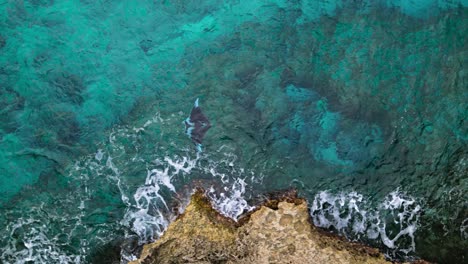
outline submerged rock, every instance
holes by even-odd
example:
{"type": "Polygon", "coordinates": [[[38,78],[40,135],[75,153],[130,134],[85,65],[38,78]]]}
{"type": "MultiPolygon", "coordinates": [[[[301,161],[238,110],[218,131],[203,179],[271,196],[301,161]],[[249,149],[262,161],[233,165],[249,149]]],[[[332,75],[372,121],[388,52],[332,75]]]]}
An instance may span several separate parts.
{"type": "Polygon", "coordinates": [[[140,259],[132,262],[132,264],[173,263],[389,263],[378,250],[359,244],[345,241],[338,237],[328,234],[312,225],[310,219],[306,201],[295,197],[286,196],[277,200],[269,201],[254,211],[240,218],[238,222],[224,216],[212,208],[210,201],[205,197],[202,191],[197,191],[193,196],[184,213],[171,223],[163,236],[155,242],[144,246],[140,259]]]}

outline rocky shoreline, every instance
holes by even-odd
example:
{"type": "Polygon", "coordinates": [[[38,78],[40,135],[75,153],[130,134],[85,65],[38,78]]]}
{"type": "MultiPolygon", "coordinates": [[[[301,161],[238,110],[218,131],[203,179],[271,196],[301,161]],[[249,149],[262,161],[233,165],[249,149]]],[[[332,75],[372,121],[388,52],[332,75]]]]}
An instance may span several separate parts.
{"type": "MultiPolygon", "coordinates": [[[[140,258],[129,263],[135,264],[170,263],[390,263],[379,250],[361,244],[349,242],[335,235],[327,233],[311,224],[307,203],[304,199],[298,198],[293,191],[265,202],[255,210],[244,215],[237,222],[221,214],[213,208],[210,201],[204,194],[203,190],[199,189],[192,196],[189,204],[186,208],[184,213],[178,216],[176,220],[170,224],[163,236],[155,242],[144,246],[140,258]]],[[[427,263],[422,260],[416,263],[427,263]]]]}

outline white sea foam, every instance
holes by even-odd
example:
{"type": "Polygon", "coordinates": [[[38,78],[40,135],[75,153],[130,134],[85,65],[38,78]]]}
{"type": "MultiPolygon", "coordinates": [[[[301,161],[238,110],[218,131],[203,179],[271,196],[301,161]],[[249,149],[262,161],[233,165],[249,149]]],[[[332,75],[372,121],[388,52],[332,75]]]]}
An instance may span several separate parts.
{"type": "Polygon", "coordinates": [[[418,226],[418,222],[421,211],[421,206],[417,204],[413,198],[408,197],[397,190],[391,193],[381,205],[380,207],[391,213],[395,224],[399,225],[399,233],[392,238],[387,233],[385,222],[380,230],[381,239],[386,246],[393,249],[397,248],[406,254],[412,251],[415,251],[415,247],[414,234],[418,226]],[[401,246],[396,244],[401,237],[406,235],[411,238],[411,245],[407,248],[401,248],[401,246]]]}
{"type": "Polygon", "coordinates": [[[131,205],[128,209],[121,223],[130,228],[139,238],[139,243],[146,243],[154,240],[161,236],[165,230],[173,214],[166,201],[169,197],[163,193],[171,192],[174,196],[177,190],[173,184],[173,178],[179,176],[190,173],[195,166],[197,159],[191,159],[187,157],[175,158],[165,157],[164,161],[158,160],[154,162],[163,169],[154,169],[148,170],[144,185],[139,187],[136,191],[131,200],[131,205]]]}
{"type": "MultiPolygon", "coordinates": [[[[46,194],[39,194],[54,202],[40,205],[20,201],[18,216],[14,221],[9,221],[0,234],[0,241],[4,241],[0,250],[0,263],[42,263],[46,264],[55,263],[87,263],[86,257],[97,247],[104,245],[115,239],[115,232],[122,228],[116,222],[100,222],[106,217],[112,217],[97,205],[102,206],[103,202],[93,199],[104,190],[113,190],[116,186],[123,204],[129,207],[132,205],[128,196],[128,176],[123,174],[129,166],[144,166],[145,160],[130,158],[125,154],[125,147],[135,148],[138,155],[138,141],[142,131],[151,125],[163,121],[158,113],[141,127],[137,128],[117,127],[109,134],[108,141],[98,145],[99,149],[95,152],[76,161],[66,177],[70,182],[69,188],[74,188],[71,196],[68,190],[54,192],[49,198],[46,194]],[[91,232],[93,236],[86,236],[91,232]]],[[[153,219],[147,219],[148,215],[136,210],[136,226],[154,223],[153,219]]],[[[150,171],[149,177],[155,177],[153,180],[165,187],[170,188],[170,181],[150,171]]],[[[138,203],[144,203],[142,197],[138,203]]],[[[159,192],[152,190],[153,194],[159,192]]],[[[163,227],[168,224],[163,222],[163,227]]],[[[163,221],[167,219],[160,217],[163,221]]]]}
{"type": "MultiPolygon", "coordinates": [[[[196,153],[180,150],[178,155],[163,155],[169,151],[164,148],[155,148],[155,153],[150,160],[143,160],[139,152],[139,138],[143,129],[151,130],[151,125],[164,121],[159,115],[138,128],[117,127],[113,130],[106,145],[83,161],[76,163],[72,170],[82,186],[82,190],[70,200],[77,210],[73,224],[77,228],[88,228],[80,222],[89,209],[93,195],[100,187],[94,185],[97,179],[117,187],[122,201],[127,209],[120,223],[127,228],[127,240],[137,237],[139,245],[155,240],[161,236],[176,213],[172,209],[174,198],[178,200],[178,214],[183,211],[189,198],[189,192],[179,189],[201,173],[211,185],[205,194],[211,199],[213,206],[223,214],[235,220],[243,213],[254,208],[247,202],[252,192],[252,187],[262,183],[263,177],[241,167],[233,150],[223,145],[213,153],[196,153]],[[129,175],[125,175],[128,167],[146,166],[146,177],[135,190],[129,187],[129,175]],[[124,154],[126,148],[132,148],[135,152],[130,159],[124,154]],[[129,139],[133,144],[128,144],[129,139]]],[[[392,250],[407,253],[415,251],[414,234],[417,228],[421,206],[412,198],[399,191],[392,192],[376,207],[371,205],[363,195],[356,192],[334,194],[325,191],[317,194],[311,204],[311,213],[314,223],[318,226],[335,229],[350,238],[376,239],[392,250]]],[[[5,251],[1,253],[1,260],[7,263],[21,263],[20,259],[30,259],[38,263],[81,263],[89,252],[89,245],[83,240],[80,245],[83,251],[76,254],[65,252],[57,237],[44,226],[40,225],[32,218],[24,221],[22,217],[20,222],[16,222],[9,226],[9,230],[18,229],[29,230],[19,240],[12,239],[5,251]]],[[[122,249],[123,263],[136,258],[134,248],[122,249]]],[[[112,234],[105,234],[96,238],[105,242],[112,238],[112,234]]],[[[460,230],[462,234],[466,234],[466,220],[460,230]]]]}
{"type": "Polygon", "coordinates": [[[110,160],[107,164],[101,164],[99,159],[93,153],[83,160],[76,162],[70,170],[69,178],[74,178],[79,185],[70,185],[77,187],[71,196],[68,191],[56,192],[52,195],[38,194],[58,202],[52,204],[46,203],[38,204],[24,203],[20,212],[21,216],[15,220],[8,223],[4,232],[0,232],[0,240],[5,242],[0,251],[0,263],[42,263],[46,264],[53,263],[86,263],[85,257],[91,252],[90,241],[108,243],[110,235],[102,231],[94,233],[93,237],[83,239],[84,234],[91,230],[83,220],[90,214],[87,207],[93,194],[100,187],[93,185],[90,181],[104,176],[106,167],[113,172],[118,171],[115,167],[111,169],[106,166],[112,167],[110,160]],[[70,252],[70,248],[76,249],[70,252]]]}
{"type": "MultiPolygon", "coordinates": [[[[182,149],[177,144],[169,142],[172,147],[179,149],[178,154],[164,155],[170,152],[165,148],[155,148],[154,160],[143,160],[137,155],[130,161],[122,160],[119,153],[129,147],[127,139],[135,142],[133,147],[138,151],[138,138],[144,134],[139,134],[143,129],[151,131],[150,125],[167,121],[158,116],[140,128],[116,127],[109,138],[109,144],[105,155],[107,159],[105,166],[107,172],[106,177],[112,180],[119,188],[123,201],[127,206],[125,214],[121,221],[122,225],[128,228],[126,238],[131,239],[136,236],[140,245],[154,240],[160,237],[176,214],[171,207],[176,198],[177,202],[178,213],[182,213],[189,199],[187,190],[177,190],[189,182],[193,173],[200,173],[211,176],[214,182],[220,182],[219,186],[231,186],[220,193],[210,192],[211,197],[217,197],[213,201],[215,207],[219,209],[226,215],[237,218],[240,213],[251,208],[243,197],[246,192],[247,181],[242,177],[249,176],[249,180],[256,178],[250,173],[244,176],[244,170],[235,165],[236,157],[225,151],[218,151],[216,157],[209,157],[208,153],[196,153],[182,149]],[[128,177],[122,177],[122,170],[118,168],[118,164],[123,164],[125,166],[146,166],[146,177],[142,185],[132,192],[128,187],[128,177]],[[124,139],[124,145],[120,142],[124,139]]],[[[135,259],[134,249],[128,249],[123,248],[121,253],[123,262],[135,259]]]]}
{"type": "MultiPolygon", "coordinates": [[[[165,157],[163,161],[159,160],[155,162],[161,168],[148,170],[147,176],[144,185],[138,188],[133,196],[132,204],[128,209],[122,222],[124,225],[129,227],[134,233],[138,235],[140,243],[146,243],[154,240],[162,235],[171,219],[174,215],[166,201],[171,198],[166,191],[170,191],[174,197],[177,191],[174,185],[174,178],[189,176],[195,168],[199,169],[199,155],[194,159],[183,157],[175,158],[165,157]]],[[[225,189],[218,194],[213,187],[206,193],[212,200],[214,207],[224,214],[236,220],[242,212],[253,209],[247,202],[244,197],[247,184],[245,180],[241,178],[231,178],[225,173],[216,171],[220,163],[212,163],[201,169],[210,173],[212,177],[220,179],[225,189]]],[[[226,162],[232,164],[231,160],[226,162]]]]}
{"type": "Polygon", "coordinates": [[[47,219],[19,218],[14,222],[10,223],[7,227],[4,234],[8,239],[7,246],[2,248],[2,251],[0,257],[0,262],[5,263],[13,263],[17,264],[30,263],[82,263],[84,259],[82,258],[81,254],[71,254],[63,250],[61,246],[64,242],[60,236],[50,236],[49,231],[50,228],[46,222],[42,222],[47,219]]]}
{"type": "Polygon", "coordinates": [[[378,239],[389,249],[392,254],[399,252],[406,254],[414,252],[416,247],[414,239],[414,235],[418,227],[421,207],[415,199],[397,190],[388,195],[378,206],[374,207],[364,198],[364,196],[355,192],[334,194],[327,191],[323,191],[317,194],[314,199],[311,206],[311,216],[315,225],[324,228],[330,228],[332,227],[340,233],[350,238],[378,239]]]}
{"type": "MultiPolygon", "coordinates": [[[[181,186],[180,182],[188,182],[194,173],[212,177],[210,181],[220,183],[213,185],[205,194],[212,199],[213,206],[226,216],[236,219],[245,211],[253,209],[247,202],[248,184],[252,183],[257,179],[253,173],[247,173],[236,164],[237,157],[226,150],[217,152],[216,158],[210,157],[208,153],[192,153],[193,157],[187,155],[159,158],[153,161],[147,170],[147,175],[143,185],[138,188],[130,199],[130,203],[121,223],[131,231],[126,237],[137,235],[139,245],[155,240],[161,236],[176,213],[182,213],[189,201],[190,192],[178,190],[181,186]],[[178,202],[178,212],[174,212],[171,207],[175,198],[178,202]]],[[[122,254],[123,262],[135,259],[135,254],[131,251],[127,252],[123,249],[122,254]]]]}
{"type": "Polygon", "coordinates": [[[237,220],[240,215],[245,212],[254,209],[254,207],[249,205],[244,197],[246,190],[246,184],[245,179],[237,178],[230,187],[226,186],[224,187],[224,191],[218,194],[212,186],[208,192],[207,191],[207,196],[210,197],[213,207],[219,211],[223,214],[235,220],[237,220]]]}

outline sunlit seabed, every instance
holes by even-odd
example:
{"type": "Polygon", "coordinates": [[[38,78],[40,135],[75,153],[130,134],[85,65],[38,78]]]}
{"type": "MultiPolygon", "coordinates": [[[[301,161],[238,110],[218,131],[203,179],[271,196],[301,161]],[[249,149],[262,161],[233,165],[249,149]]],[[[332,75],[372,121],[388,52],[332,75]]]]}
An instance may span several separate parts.
{"type": "Polygon", "coordinates": [[[138,254],[139,246],[160,236],[177,212],[182,211],[195,186],[203,186],[218,209],[234,219],[250,209],[268,192],[294,187],[308,200],[313,223],[351,239],[359,240],[381,248],[389,258],[408,259],[420,256],[444,262],[465,261],[468,233],[467,186],[468,182],[466,61],[467,1],[387,1],[374,4],[364,1],[312,1],[275,1],[265,4],[261,1],[126,1],[8,1],[0,4],[0,104],[0,263],[99,263],[133,259],[138,254]],[[202,153],[198,153],[184,133],[183,123],[194,101],[198,96],[213,126],[207,135],[202,153]]]}

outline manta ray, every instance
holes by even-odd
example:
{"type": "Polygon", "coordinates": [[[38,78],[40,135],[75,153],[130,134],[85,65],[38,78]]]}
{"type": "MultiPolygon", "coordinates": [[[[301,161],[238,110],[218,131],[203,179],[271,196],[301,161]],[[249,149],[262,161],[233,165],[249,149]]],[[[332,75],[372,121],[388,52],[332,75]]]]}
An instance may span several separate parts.
{"type": "Polygon", "coordinates": [[[185,125],[185,133],[190,137],[192,141],[196,146],[198,151],[201,153],[202,141],[207,131],[210,129],[211,125],[209,121],[202,111],[199,105],[199,99],[197,98],[192,109],[189,117],[184,121],[185,125]]]}

